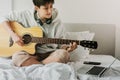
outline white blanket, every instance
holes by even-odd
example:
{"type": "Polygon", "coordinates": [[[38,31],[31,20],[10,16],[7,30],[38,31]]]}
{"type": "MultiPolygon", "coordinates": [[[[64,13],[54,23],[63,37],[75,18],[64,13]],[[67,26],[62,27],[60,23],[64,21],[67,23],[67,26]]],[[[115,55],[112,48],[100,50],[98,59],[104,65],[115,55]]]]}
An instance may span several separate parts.
{"type": "Polygon", "coordinates": [[[120,80],[120,67],[118,63],[116,64],[119,66],[115,67],[117,66],[111,68],[105,73],[103,77],[99,77],[90,75],[82,74],[79,72],[78,71],[80,68],[84,73],[84,69],[85,71],[90,66],[86,67],[81,68],[83,67],[81,66],[85,66],[81,63],[83,62],[72,62],[67,64],[57,63],[53,63],[45,65],[37,64],[38,65],[33,65],[26,67],[16,67],[11,64],[11,60],[9,59],[0,58],[0,80],[120,80]]]}
{"type": "Polygon", "coordinates": [[[26,67],[16,67],[11,65],[13,64],[4,63],[0,63],[0,80],[76,80],[75,77],[76,79],[74,71],[69,65],[60,63],[53,63],[45,65],[43,65],[39,64],[26,67]]]}

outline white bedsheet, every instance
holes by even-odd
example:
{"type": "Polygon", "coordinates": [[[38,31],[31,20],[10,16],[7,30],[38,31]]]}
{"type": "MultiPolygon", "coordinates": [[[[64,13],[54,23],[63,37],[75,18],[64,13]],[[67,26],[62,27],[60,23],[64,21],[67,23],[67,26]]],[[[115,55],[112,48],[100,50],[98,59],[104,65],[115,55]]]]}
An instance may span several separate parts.
{"type": "Polygon", "coordinates": [[[67,64],[57,63],[53,63],[45,65],[43,65],[39,64],[26,67],[16,67],[11,64],[11,60],[9,59],[0,58],[0,80],[120,80],[120,61],[118,60],[114,63],[110,69],[105,73],[103,77],[99,77],[91,75],[84,74],[86,73],[84,72],[88,70],[94,65],[85,65],[84,66],[83,61],[88,61],[86,60],[93,61],[100,61],[103,63],[99,66],[108,66],[108,63],[114,60],[114,58],[110,56],[102,55],[92,55],[88,58],[83,60],[83,59],[77,62],[71,62],[67,64]],[[101,58],[102,56],[102,60],[101,58]]]}
{"type": "Polygon", "coordinates": [[[11,64],[11,60],[1,59],[0,60],[0,80],[76,80],[75,77],[76,79],[74,71],[69,65],[60,63],[53,63],[45,65],[46,66],[39,64],[26,67],[16,67],[11,64]]]}

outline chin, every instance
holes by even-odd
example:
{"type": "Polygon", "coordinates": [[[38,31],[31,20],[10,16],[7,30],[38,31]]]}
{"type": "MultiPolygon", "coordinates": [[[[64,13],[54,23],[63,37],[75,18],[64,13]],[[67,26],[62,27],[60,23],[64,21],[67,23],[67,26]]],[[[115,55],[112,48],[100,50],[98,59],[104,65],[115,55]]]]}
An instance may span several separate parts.
{"type": "Polygon", "coordinates": [[[46,18],[51,18],[51,14],[50,16],[46,16],[46,18]]]}

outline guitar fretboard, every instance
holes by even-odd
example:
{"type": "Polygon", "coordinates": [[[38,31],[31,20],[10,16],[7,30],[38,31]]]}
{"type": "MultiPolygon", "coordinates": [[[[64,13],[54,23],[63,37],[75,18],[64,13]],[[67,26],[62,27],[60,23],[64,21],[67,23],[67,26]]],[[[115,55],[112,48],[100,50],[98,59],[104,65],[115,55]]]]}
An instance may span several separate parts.
{"type": "Polygon", "coordinates": [[[79,44],[80,46],[80,41],[79,40],[75,40],[63,39],[53,38],[55,39],[51,38],[44,38],[32,37],[32,41],[30,42],[43,44],[45,43],[50,44],[48,43],[59,44],[69,44],[73,42],[76,42],[78,46],[79,44]]]}

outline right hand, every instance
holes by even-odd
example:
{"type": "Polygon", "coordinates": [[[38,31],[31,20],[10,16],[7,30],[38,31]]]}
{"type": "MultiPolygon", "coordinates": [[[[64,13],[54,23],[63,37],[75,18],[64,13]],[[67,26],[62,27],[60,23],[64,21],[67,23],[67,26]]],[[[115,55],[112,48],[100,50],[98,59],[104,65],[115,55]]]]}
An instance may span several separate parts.
{"type": "Polygon", "coordinates": [[[22,37],[21,37],[15,33],[16,34],[13,34],[11,35],[12,39],[14,42],[15,44],[16,42],[19,46],[23,46],[24,43],[23,42],[22,37]]]}

